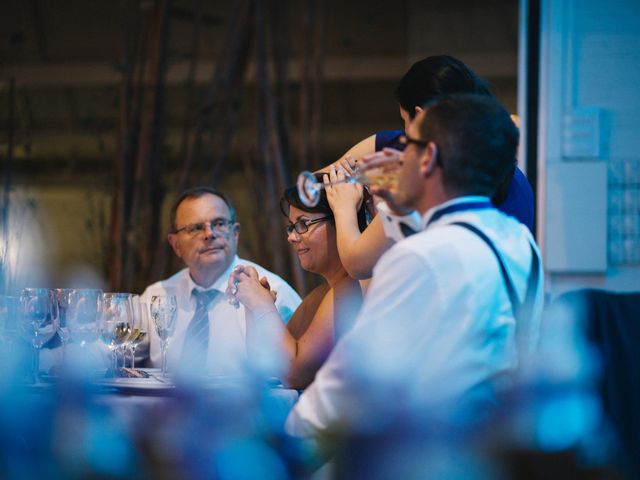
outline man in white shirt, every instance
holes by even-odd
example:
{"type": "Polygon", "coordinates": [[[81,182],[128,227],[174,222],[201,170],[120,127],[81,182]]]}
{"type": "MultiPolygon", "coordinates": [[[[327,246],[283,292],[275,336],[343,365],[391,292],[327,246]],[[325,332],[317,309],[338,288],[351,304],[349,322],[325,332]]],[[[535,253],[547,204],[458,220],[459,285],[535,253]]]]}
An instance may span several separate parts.
{"type": "Polygon", "coordinates": [[[287,419],[287,431],[301,437],[316,437],[327,431],[344,429],[353,435],[383,431],[401,420],[432,419],[454,423],[472,421],[495,401],[496,395],[529,351],[537,335],[543,293],[537,247],[527,227],[493,208],[489,199],[502,177],[512,168],[519,135],[507,112],[491,97],[466,94],[443,97],[432,102],[413,121],[407,131],[395,200],[399,206],[417,210],[422,218],[419,232],[397,243],[377,262],[365,302],[352,330],[341,339],[287,419]],[[529,314],[514,316],[514,310],[527,311],[512,304],[498,258],[481,235],[486,235],[502,260],[519,302],[529,294],[529,314]],[[452,224],[461,222],[471,224],[471,228],[452,224]]]}
{"type": "MultiPolygon", "coordinates": [[[[247,357],[245,342],[246,325],[244,307],[230,304],[224,296],[229,276],[235,266],[239,264],[253,266],[276,294],[276,305],[281,316],[286,323],[301,301],[300,297],[282,278],[254,263],[237,257],[237,249],[240,226],[236,221],[235,210],[229,200],[221,193],[209,187],[196,187],[182,193],[174,204],[171,215],[172,232],[168,236],[168,240],[177,256],[181,258],[187,267],[165,280],[150,285],[141,296],[148,303],[154,295],[175,295],[177,300],[177,320],[168,351],[168,366],[170,370],[182,365],[214,375],[240,375],[246,371],[247,357]]],[[[150,362],[157,367],[160,363],[160,339],[150,324],[150,362]]]]}

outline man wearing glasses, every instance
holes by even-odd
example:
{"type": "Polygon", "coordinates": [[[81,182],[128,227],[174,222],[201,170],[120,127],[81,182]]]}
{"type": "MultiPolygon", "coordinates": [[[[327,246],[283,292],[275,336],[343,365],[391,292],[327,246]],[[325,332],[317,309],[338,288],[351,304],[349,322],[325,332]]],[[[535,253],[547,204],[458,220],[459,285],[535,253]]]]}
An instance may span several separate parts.
{"type": "MultiPolygon", "coordinates": [[[[175,295],[177,302],[177,321],[168,352],[169,369],[182,366],[215,375],[239,375],[245,372],[247,356],[245,342],[246,325],[244,307],[230,304],[224,296],[230,274],[238,264],[254,266],[266,285],[276,293],[276,306],[283,320],[287,322],[301,301],[299,296],[282,278],[254,263],[238,257],[237,252],[240,224],[236,222],[235,209],[225,195],[209,187],[197,187],[181,193],[171,211],[171,231],[167,238],[174,252],[187,267],[167,279],[149,286],[142,295],[149,302],[153,295],[175,295]]],[[[160,364],[160,339],[150,324],[150,362],[155,366],[160,364]]]]}
{"type": "MultiPolygon", "coordinates": [[[[463,94],[437,98],[415,117],[407,129],[398,186],[392,193],[398,205],[418,211],[421,217],[420,231],[396,243],[377,262],[365,301],[352,329],[339,342],[289,415],[287,426],[289,433],[314,438],[333,429],[355,435],[382,434],[402,425],[421,435],[431,426],[449,422],[465,425],[487,417],[503,388],[512,382],[515,369],[529,358],[537,335],[543,293],[538,249],[527,227],[496,209],[489,200],[503,176],[512,167],[519,134],[505,109],[490,96],[463,94]]],[[[358,472],[365,479],[368,473],[358,472]]]]}

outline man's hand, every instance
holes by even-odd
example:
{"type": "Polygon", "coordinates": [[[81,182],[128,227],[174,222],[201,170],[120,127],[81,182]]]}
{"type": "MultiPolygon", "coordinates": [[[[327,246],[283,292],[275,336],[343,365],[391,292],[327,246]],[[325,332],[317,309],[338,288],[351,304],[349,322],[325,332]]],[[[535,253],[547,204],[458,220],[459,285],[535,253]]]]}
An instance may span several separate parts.
{"type": "Polygon", "coordinates": [[[362,156],[357,167],[364,171],[375,168],[383,167],[391,171],[393,171],[400,168],[403,164],[402,157],[402,151],[390,148],[384,148],[383,150],[362,156]]]}
{"type": "Polygon", "coordinates": [[[393,213],[399,216],[403,216],[409,214],[412,210],[398,204],[395,195],[397,192],[397,177],[402,166],[403,161],[401,151],[389,148],[385,148],[381,151],[363,156],[359,163],[358,167],[365,172],[377,169],[381,170],[375,174],[385,176],[396,177],[396,181],[389,185],[377,185],[373,183],[369,186],[369,192],[385,201],[393,213]]]}

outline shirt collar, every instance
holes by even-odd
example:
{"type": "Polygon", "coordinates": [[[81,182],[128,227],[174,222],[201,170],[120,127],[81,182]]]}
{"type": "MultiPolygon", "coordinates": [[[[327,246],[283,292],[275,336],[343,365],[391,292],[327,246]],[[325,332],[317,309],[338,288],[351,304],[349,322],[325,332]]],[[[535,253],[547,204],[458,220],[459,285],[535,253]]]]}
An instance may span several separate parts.
{"type": "Polygon", "coordinates": [[[194,289],[200,291],[218,290],[223,293],[226,291],[228,279],[232,271],[239,262],[239,258],[236,254],[229,266],[209,287],[205,288],[195,283],[189,273],[187,276],[188,288],[188,292],[192,292],[194,289]]]}
{"type": "MultiPolygon", "coordinates": [[[[469,195],[467,196],[457,197],[435,206],[428,210],[422,217],[421,230],[425,230],[427,227],[431,218],[439,211],[453,205],[460,205],[468,203],[483,202],[488,202],[491,200],[485,196],[469,195]]],[[[445,219],[446,217],[449,215],[445,215],[445,219]]]]}

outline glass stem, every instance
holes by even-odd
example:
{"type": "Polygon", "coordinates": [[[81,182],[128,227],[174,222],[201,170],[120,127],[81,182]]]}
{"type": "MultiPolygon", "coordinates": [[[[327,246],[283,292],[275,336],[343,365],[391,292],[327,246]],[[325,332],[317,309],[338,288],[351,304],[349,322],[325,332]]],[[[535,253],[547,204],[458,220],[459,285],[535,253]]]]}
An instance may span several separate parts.
{"type": "Polygon", "coordinates": [[[38,384],[39,376],[40,361],[39,356],[40,351],[37,347],[33,346],[32,349],[33,353],[32,358],[32,372],[33,382],[38,384]]]}
{"type": "Polygon", "coordinates": [[[112,365],[114,374],[114,376],[116,372],[118,367],[117,360],[117,348],[114,348],[112,351],[112,365]]]}
{"type": "Polygon", "coordinates": [[[163,340],[161,344],[161,372],[163,377],[165,377],[167,373],[167,342],[163,340]]]}
{"type": "Polygon", "coordinates": [[[134,369],[135,369],[135,352],[136,348],[137,347],[133,346],[131,348],[131,368],[134,369]]]}

